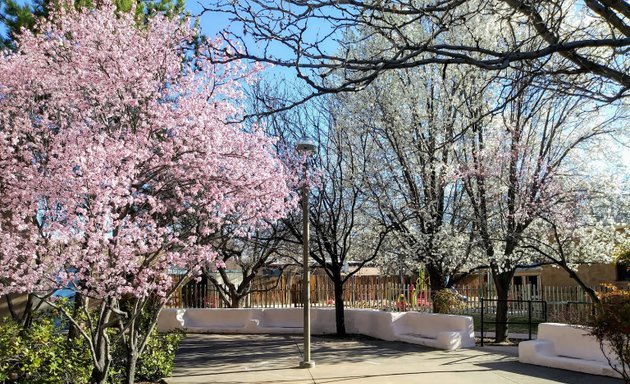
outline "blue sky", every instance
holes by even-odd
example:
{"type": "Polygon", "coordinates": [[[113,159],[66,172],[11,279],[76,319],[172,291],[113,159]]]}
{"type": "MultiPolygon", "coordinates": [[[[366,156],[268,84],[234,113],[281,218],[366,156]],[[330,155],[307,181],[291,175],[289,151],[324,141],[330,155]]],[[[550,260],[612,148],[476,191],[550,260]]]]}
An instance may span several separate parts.
{"type": "MultiPolygon", "coordinates": [[[[204,33],[209,36],[214,36],[216,33],[225,28],[228,27],[229,23],[228,19],[225,15],[215,14],[211,14],[207,13],[200,18],[201,27],[204,33]]],[[[202,9],[198,1],[186,1],[186,7],[188,11],[190,11],[192,15],[198,15],[202,9]]]]}
{"type": "MultiPolygon", "coordinates": [[[[207,37],[213,37],[223,30],[232,27],[234,31],[238,32],[242,31],[242,27],[238,25],[230,25],[229,17],[224,14],[207,12],[199,18],[202,31],[207,37]]],[[[279,77],[291,81],[302,81],[297,78],[295,69],[274,67],[270,70],[266,71],[265,76],[272,77],[279,77]]],[[[309,24],[306,35],[307,38],[314,38],[322,31],[327,29],[325,23],[316,21],[309,24]]],[[[275,57],[293,57],[293,52],[280,44],[276,44],[272,45],[273,53],[275,57]]],[[[186,1],[186,8],[194,16],[198,15],[203,9],[200,4],[200,1],[186,1]]],[[[258,53],[256,45],[251,38],[245,37],[244,39],[251,53],[258,53]]],[[[329,40],[320,48],[327,51],[333,51],[336,49],[334,41],[329,40]]],[[[201,0],[202,5],[204,0],[201,0]]]]}
{"type": "MultiPolygon", "coordinates": [[[[219,31],[224,28],[228,26],[228,21],[226,17],[217,14],[211,15],[208,14],[201,18],[202,28],[206,34],[210,36],[215,35],[219,31]]],[[[194,15],[198,14],[202,9],[200,6],[198,1],[186,1],[186,8],[194,15]]],[[[6,33],[6,28],[0,23],[0,33],[3,37],[6,33]]],[[[23,4],[30,3],[30,0],[17,0],[18,4],[23,4]]]]}
{"type": "MultiPolygon", "coordinates": [[[[200,24],[203,32],[206,36],[213,37],[220,31],[226,28],[230,27],[229,21],[226,15],[214,13],[206,13],[200,17],[200,24]]],[[[295,71],[290,69],[282,68],[274,68],[267,71],[264,76],[268,77],[283,78],[290,81],[295,80],[295,71]]],[[[618,150],[613,153],[608,154],[609,157],[618,158],[621,163],[630,164],[630,150],[627,146],[616,144],[618,150]]],[[[186,8],[194,15],[198,15],[202,9],[199,1],[187,1],[186,8]]],[[[316,34],[319,28],[324,28],[326,27],[314,25],[311,33],[316,34]]],[[[255,46],[250,39],[247,43],[250,50],[255,50],[255,46]]],[[[0,34],[5,35],[7,30],[0,24],[0,34]]],[[[276,57],[281,56],[282,51],[274,52],[276,57]]],[[[17,0],[21,3],[25,3],[29,0],[17,0]]],[[[329,50],[334,49],[334,46],[325,47],[329,50]]],[[[239,30],[237,25],[235,30],[239,30]]]]}

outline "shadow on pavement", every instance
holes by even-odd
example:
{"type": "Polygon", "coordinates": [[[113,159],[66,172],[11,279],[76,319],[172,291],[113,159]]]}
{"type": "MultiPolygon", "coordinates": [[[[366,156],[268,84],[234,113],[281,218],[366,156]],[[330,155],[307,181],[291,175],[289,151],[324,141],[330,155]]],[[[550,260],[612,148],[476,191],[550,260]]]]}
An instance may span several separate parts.
{"type": "Polygon", "coordinates": [[[476,364],[481,367],[485,367],[493,370],[507,372],[531,377],[535,377],[548,380],[559,383],[576,384],[623,384],[622,380],[609,377],[585,374],[572,371],[558,369],[528,364],[520,363],[516,364],[512,363],[498,361],[496,362],[486,362],[476,364]]]}
{"type": "Polygon", "coordinates": [[[363,337],[340,339],[329,337],[312,337],[312,354],[317,366],[314,370],[307,370],[296,368],[302,359],[302,337],[298,335],[217,335],[189,334],[176,354],[173,382],[182,383],[204,383],[208,381],[225,384],[240,383],[339,383],[343,382],[362,383],[423,383],[427,381],[448,384],[454,381],[467,384],[518,383],[528,384],[549,383],[586,384],[622,384],[622,380],[519,363],[516,356],[476,348],[453,351],[445,351],[399,342],[390,342],[363,337]]]}

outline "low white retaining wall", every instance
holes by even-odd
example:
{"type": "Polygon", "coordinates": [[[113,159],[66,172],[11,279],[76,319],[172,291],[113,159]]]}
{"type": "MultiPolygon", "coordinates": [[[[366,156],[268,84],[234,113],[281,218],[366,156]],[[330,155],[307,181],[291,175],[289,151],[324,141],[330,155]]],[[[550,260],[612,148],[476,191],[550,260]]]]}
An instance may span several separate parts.
{"type": "Polygon", "coordinates": [[[186,311],[185,309],[162,309],[159,315],[156,327],[161,332],[166,332],[184,328],[184,315],[186,311]]]}
{"type": "MultiPolygon", "coordinates": [[[[311,333],[317,335],[333,334],[336,333],[335,312],[334,308],[319,308],[315,309],[311,309],[311,333]]],[[[299,334],[303,333],[303,328],[302,330],[303,321],[299,327],[299,334]]],[[[346,327],[348,324],[348,309],[345,313],[346,319],[346,327]]],[[[298,311],[303,314],[303,308],[297,308],[298,311]]],[[[353,332],[348,331],[349,333],[353,332]]]]}
{"type": "MultiPolygon", "coordinates": [[[[472,317],[412,312],[396,313],[372,310],[348,309],[345,313],[346,332],[353,334],[360,334],[384,340],[392,341],[396,340],[443,349],[451,350],[460,348],[475,347],[472,317]]],[[[158,318],[157,327],[159,331],[168,331],[178,329],[202,333],[254,333],[299,334],[303,333],[303,308],[278,308],[248,309],[163,309],[158,318]]],[[[316,335],[334,334],[336,330],[334,309],[313,308],[311,312],[311,332],[316,335]]]]}
{"type": "Polygon", "coordinates": [[[220,312],[216,311],[209,311],[205,309],[185,309],[183,317],[185,329],[192,332],[234,333],[245,333],[254,332],[258,327],[260,316],[260,310],[250,310],[246,311],[239,309],[222,309],[220,312]]]}
{"type": "MultiPolygon", "coordinates": [[[[396,336],[393,332],[392,325],[394,319],[403,313],[397,313],[364,309],[350,309],[345,311],[346,331],[352,334],[360,334],[384,340],[390,341],[397,340],[396,336]]],[[[332,326],[333,332],[336,330],[334,314],[334,309],[333,311],[332,326]]]]}
{"type": "MultiPolygon", "coordinates": [[[[299,334],[303,332],[303,311],[299,308],[271,308],[267,309],[261,309],[258,324],[258,328],[252,333],[295,334],[299,334]]],[[[311,311],[311,317],[317,314],[311,311]]]]}
{"type": "Polygon", "coordinates": [[[413,312],[407,312],[393,321],[393,331],[398,340],[416,344],[420,344],[436,348],[450,350],[475,346],[474,333],[474,326],[471,318],[466,316],[446,315],[440,314],[413,312]]]}
{"type": "MultiPolygon", "coordinates": [[[[589,334],[588,328],[556,323],[541,323],[538,327],[537,340],[524,341],[519,344],[519,362],[570,370],[593,374],[621,378],[620,374],[611,368],[595,337],[589,334]]],[[[611,353],[607,352],[607,355],[617,361],[611,353]]]]}

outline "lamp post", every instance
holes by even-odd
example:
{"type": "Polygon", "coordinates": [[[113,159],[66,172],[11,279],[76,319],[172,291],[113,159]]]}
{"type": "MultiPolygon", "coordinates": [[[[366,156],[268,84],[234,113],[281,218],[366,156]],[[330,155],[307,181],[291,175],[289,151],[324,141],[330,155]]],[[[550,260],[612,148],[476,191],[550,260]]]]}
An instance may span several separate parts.
{"type": "MultiPolygon", "coordinates": [[[[303,232],[303,308],[304,312],[303,331],[303,361],[300,362],[299,368],[312,368],[316,365],[311,359],[311,333],[310,310],[310,282],[309,259],[309,200],[308,174],[307,173],[308,163],[305,156],[304,165],[304,183],[302,187],[303,232]]],[[[302,152],[307,156],[315,152],[315,145],[309,141],[303,140],[297,143],[296,148],[297,152],[302,152]]]]}

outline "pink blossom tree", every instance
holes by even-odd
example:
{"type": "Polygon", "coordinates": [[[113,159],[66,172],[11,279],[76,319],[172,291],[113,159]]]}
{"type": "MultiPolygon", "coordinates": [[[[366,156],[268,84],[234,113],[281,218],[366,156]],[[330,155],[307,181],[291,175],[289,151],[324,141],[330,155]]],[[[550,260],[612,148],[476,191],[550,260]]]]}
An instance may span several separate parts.
{"type": "MultiPolygon", "coordinates": [[[[240,125],[225,123],[241,115],[241,80],[247,81],[257,72],[238,63],[220,66],[210,64],[203,53],[186,50],[195,32],[185,24],[157,15],[138,27],[131,14],[119,14],[109,5],[98,9],[62,12],[40,26],[38,35],[27,32],[19,39],[17,52],[0,58],[0,294],[31,293],[55,306],[50,296],[57,289],[71,284],[83,299],[78,312],[59,307],[87,341],[93,358],[92,382],[105,383],[111,359],[110,350],[113,343],[122,340],[128,352],[127,382],[134,382],[136,360],[142,352],[164,302],[176,287],[167,272],[173,267],[188,270],[188,278],[215,262],[216,253],[210,242],[202,241],[227,222],[245,233],[265,221],[281,218],[294,203],[288,183],[290,174],[272,150],[273,141],[257,131],[247,133],[240,125]],[[154,310],[149,322],[141,321],[142,312],[150,307],[154,310]]],[[[222,43],[209,40],[208,46],[222,43]]]]}

